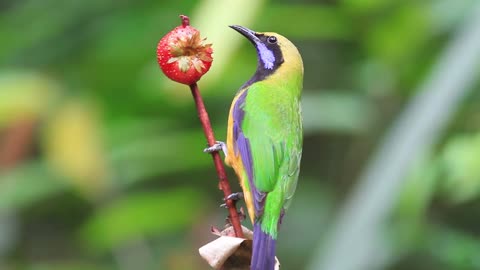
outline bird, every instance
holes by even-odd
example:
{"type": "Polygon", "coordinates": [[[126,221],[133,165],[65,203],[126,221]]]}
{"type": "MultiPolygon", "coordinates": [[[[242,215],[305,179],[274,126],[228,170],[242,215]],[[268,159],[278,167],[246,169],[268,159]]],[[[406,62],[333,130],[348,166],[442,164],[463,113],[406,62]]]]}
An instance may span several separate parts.
{"type": "Polygon", "coordinates": [[[282,35],[271,32],[256,32],[245,27],[231,24],[231,27],[249,40],[256,47],[257,57],[257,67],[253,76],[239,89],[234,98],[229,112],[226,144],[215,146],[218,152],[221,148],[226,154],[225,163],[233,168],[238,177],[249,216],[253,224],[253,249],[250,270],[274,270],[276,261],[275,256],[276,244],[279,228],[296,188],[299,174],[303,140],[302,115],[300,102],[303,85],[303,75],[304,71],[302,57],[294,44],[282,35]]]}

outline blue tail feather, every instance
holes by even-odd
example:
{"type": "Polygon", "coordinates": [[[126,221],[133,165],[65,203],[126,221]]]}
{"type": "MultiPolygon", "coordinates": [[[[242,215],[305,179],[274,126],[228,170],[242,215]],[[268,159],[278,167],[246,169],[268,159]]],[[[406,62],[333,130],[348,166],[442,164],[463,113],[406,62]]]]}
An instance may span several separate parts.
{"type": "Polygon", "coordinates": [[[254,226],[253,245],[253,251],[251,263],[251,270],[274,270],[275,264],[275,260],[276,240],[272,238],[272,236],[266,233],[261,230],[260,222],[256,222],[254,226]]]}

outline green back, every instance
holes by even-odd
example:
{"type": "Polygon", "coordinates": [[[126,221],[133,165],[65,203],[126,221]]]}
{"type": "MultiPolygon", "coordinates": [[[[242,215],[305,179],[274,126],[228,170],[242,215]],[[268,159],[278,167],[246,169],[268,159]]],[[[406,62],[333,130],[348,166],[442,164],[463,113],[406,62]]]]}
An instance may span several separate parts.
{"type": "Polygon", "coordinates": [[[263,230],[276,237],[279,218],[282,210],[287,208],[295,190],[298,177],[302,148],[303,135],[301,119],[300,96],[302,84],[302,74],[292,74],[290,78],[283,78],[279,80],[267,80],[256,82],[249,87],[244,106],[245,115],[241,126],[245,137],[249,139],[253,166],[253,183],[258,190],[268,193],[263,216],[258,218],[261,222],[263,230]]]}

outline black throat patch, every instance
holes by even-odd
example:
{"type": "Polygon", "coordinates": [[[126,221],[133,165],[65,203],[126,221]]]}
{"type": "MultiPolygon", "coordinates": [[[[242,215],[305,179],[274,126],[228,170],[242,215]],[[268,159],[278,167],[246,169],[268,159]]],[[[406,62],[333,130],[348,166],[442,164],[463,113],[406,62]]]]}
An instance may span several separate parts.
{"type": "Polygon", "coordinates": [[[269,36],[262,34],[257,34],[257,36],[261,42],[260,44],[254,44],[256,48],[257,52],[257,68],[255,74],[239,89],[243,89],[254,83],[265,79],[272,74],[283,64],[284,60],[283,55],[278,43],[272,41],[273,36],[269,36]]]}

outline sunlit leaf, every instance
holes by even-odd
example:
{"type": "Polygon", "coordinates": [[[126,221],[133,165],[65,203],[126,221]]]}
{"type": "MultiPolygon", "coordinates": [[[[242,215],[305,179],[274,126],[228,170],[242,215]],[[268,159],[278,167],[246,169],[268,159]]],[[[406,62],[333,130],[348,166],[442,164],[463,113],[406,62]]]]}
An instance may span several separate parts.
{"type": "Polygon", "coordinates": [[[476,197],[480,192],[480,134],[467,134],[463,135],[458,135],[449,140],[446,145],[442,155],[445,176],[444,185],[444,191],[449,198],[456,202],[462,202],[476,197]]]}
{"type": "Polygon", "coordinates": [[[8,72],[6,73],[0,73],[0,127],[11,121],[21,118],[38,118],[43,116],[47,111],[59,93],[59,87],[57,83],[39,74],[24,72],[8,72]]]}
{"type": "Polygon", "coordinates": [[[100,123],[94,107],[82,100],[71,100],[54,112],[45,130],[44,139],[44,147],[47,160],[54,170],[65,176],[65,180],[87,196],[95,196],[105,192],[109,185],[109,174],[105,159],[104,149],[102,143],[100,131],[100,123]]]}

